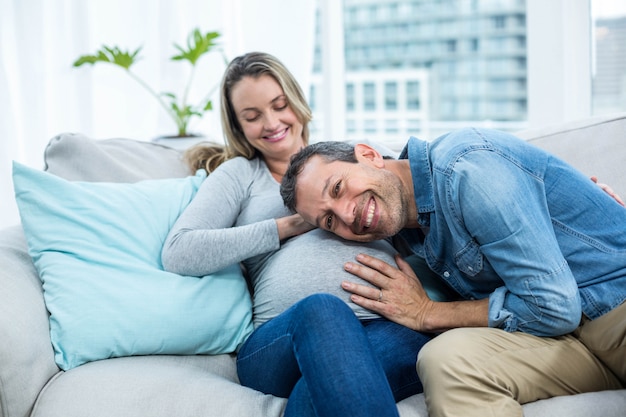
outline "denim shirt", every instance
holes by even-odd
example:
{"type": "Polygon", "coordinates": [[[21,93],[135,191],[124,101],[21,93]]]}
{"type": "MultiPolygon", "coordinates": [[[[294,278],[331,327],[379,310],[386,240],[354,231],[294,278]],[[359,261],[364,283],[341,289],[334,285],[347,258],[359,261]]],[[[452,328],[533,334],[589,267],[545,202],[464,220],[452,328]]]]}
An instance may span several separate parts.
{"type": "Polygon", "coordinates": [[[543,336],[551,336],[568,333],[578,327],[583,313],[592,320],[606,313],[626,300],[626,210],[584,175],[560,159],[507,133],[484,129],[463,129],[443,136],[429,143],[411,137],[399,158],[410,161],[419,222],[425,234],[415,229],[403,229],[400,234],[416,254],[423,257],[431,269],[440,276],[465,299],[489,299],[488,326],[543,336]]]}

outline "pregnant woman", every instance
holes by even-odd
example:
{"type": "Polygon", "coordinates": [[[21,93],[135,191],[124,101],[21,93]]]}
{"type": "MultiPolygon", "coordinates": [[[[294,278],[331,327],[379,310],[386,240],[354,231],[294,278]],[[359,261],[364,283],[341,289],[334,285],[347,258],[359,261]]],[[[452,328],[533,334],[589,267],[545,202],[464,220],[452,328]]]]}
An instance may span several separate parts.
{"type": "Polygon", "coordinates": [[[298,83],[284,66],[270,54],[252,52],[235,58],[229,65],[223,77],[221,89],[221,117],[227,147],[198,145],[185,154],[192,169],[203,168],[210,172],[194,199],[177,221],[166,240],[162,255],[163,265],[167,270],[185,275],[204,276],[241,261],[252,286],[255,330],[238,350],[237,368],[241,384],[269,394],[288,398],[284,416],[398,416],[396,402],[423,390],[415,366],[418,351],[431,337],[391,322],[353,304],[339,284],[345,279],[358,279],[343,270],[343,264],[362,252],[369,253],[394,265],[394,249],[387,241],[380,241],[366,245],[347,242],[321,230],[313,230],[297,215],[293,215],[284,207],[279,191],[280,182],[292,155],[308,144],[311,114],[298,83]]]}

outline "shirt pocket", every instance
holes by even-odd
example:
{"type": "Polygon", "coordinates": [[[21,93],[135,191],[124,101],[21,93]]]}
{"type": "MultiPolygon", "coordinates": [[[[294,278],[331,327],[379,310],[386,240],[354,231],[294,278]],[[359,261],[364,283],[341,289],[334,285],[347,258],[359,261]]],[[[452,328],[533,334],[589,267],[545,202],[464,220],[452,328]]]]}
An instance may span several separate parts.
{"type": "Polygon", "coordinates": [[[458,269],[465,274],[472,277],[476,275],[482,271],[484,266],[484,259],[479,247],[475,242],[469,241],[461,250],[456,253],[455,258],[455,262],[458,269]]]}

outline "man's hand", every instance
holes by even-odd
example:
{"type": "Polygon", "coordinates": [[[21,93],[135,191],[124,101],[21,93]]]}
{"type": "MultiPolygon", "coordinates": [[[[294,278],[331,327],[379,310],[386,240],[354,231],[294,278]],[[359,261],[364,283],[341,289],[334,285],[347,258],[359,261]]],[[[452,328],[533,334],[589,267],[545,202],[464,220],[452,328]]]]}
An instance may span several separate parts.
{"type": "Polygon", "coordinates": [[[358,263],[349,262],[344,265],[345,270],[367,281],[378,288],[374,288],[347,281],[342,282],[342,289],[352,293],[351,300],[358,305],[373,311],[397,323],[418,331],[431,332],[438,332],[457,327],[486,327],[488,323],[488,298],[481,300],[445,302],[435,302],[428,297],[419,280],[409,265],[397,254],[395,258],[398,268],[392,266],[379,259],[361,253],[357,257],[358,263]]]}
{"type": "Polygon", "coordinates": [[[376,312],[389,319],[412,329],[428,331],[425,321],[433,307],[434,302],[429,299],[421,284],[410,266],[397,254],[395,259],[399,268],[394,267],[376,258],[361,253],[357,258],[358,263],[349,262],[345,264],[345,270],[366,280],[378,288],[373,288],[347,281],[342,282],[342,287],[353,294],[351,297],[352,301],[361,306],[376,312]]]}

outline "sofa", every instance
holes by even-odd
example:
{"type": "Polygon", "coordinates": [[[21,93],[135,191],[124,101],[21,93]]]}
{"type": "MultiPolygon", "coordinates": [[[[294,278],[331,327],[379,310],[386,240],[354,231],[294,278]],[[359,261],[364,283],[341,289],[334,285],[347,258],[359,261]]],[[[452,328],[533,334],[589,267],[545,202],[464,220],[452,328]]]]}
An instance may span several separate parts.
{"type": "MultiPolygon", "coordinates": [[[[59,365],[57,347],[51,344],[51,315],[40,276],[29,250],[22,225],[16,225],[0,231],[0,417],[161,417],[180,417],[281,416],[287,401],[240,386],[237,378],[234,353],[226,351],[209,354],[159,353],[116,357],[111,355],[62,370],[59,365]]],[[[127,183],[153,179],[181,178],[188,175],[178,150],[157,144],[126,139],[93,140],[82,135],[68,133],[52,138],[45,152],[43,171],[69,181],[127,183]]],[[[519,136],[566,159],[589,176],[596,175],[622,196],[626,196],[626,113],[518,132],[519,136]]],[[[552,398],[524,405],[524,416],[623,417],[626,413],[626,389],[552,398]]],[[[427,413],[422,394],[402,400],[397,406],[402,417],[426,417],[427,413]]]]}

